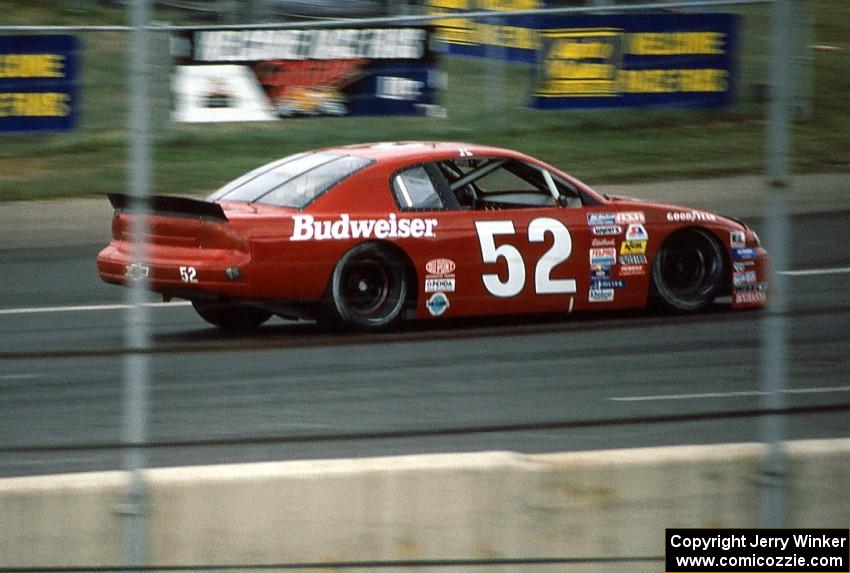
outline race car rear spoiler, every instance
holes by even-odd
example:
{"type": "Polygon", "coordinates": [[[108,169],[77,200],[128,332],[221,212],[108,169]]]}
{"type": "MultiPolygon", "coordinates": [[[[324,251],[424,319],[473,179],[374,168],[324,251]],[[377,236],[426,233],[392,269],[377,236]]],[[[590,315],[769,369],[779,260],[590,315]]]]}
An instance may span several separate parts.
{"type": "MultiPolygon", "coordinates": [[[[152,195],[144,203],[144,209],[148,212],[155,215],[181,217],[194,217],[224,221],[228,220],[220,204],[210,202],[181,197],[158,195],[152,195]]],[[[136,200],[133,196],[122,193],[106,193],[113,208],[117,211],[129,211],[136,200]]]]}

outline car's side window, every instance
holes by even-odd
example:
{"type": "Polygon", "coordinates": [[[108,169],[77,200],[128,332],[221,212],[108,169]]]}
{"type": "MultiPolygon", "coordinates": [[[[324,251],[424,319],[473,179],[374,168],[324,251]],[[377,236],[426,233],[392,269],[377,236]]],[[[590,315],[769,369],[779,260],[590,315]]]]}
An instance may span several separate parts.
{"type": "Polygon", "coordinates": [[[553,207],[557,205],[559,189],[549,173],[541,168],[515,159],[476,157],[463,157],[441,162],[438,167],[446,178],[461,207],[477,210],[489,210],[511,208],[553,207]]]}
{"type": "Polygon", "coordinates": [[[428,172],[424,166],[417,166],[405,170],[397,174],[393,179],[392,186],[397,202],[402,209],[430,209],[437,210],[444,209],[444,204],[428,172]]]}

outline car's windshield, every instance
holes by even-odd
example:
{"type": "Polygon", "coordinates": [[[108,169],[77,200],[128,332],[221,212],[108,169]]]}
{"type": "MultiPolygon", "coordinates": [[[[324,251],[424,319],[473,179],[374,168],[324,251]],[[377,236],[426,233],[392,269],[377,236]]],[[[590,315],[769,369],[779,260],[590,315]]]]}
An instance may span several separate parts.
{"type": "Polygon", "coordinates": [[[254,202],[284,207],[303,208],[317,197],[348,176],[370,163],[368,159],[335,153],[323,152],[296,154],[263,166],[248,173],[229,183],[208,197],[209,201],[227,200],[231,201],[254,202]]]}

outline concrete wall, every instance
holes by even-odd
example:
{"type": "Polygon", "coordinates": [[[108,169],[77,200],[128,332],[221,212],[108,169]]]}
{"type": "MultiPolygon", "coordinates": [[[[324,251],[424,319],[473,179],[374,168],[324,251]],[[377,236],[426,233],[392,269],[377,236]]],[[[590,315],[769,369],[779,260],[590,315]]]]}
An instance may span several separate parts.
{"type": "MultiPolygon", "coordinates": [[[[528,456],[502,452],[173,468],[149,470],[151,563],[171,565],[346,561],[350,560],[560,556],[581,557],[620,556],[663,556],[664,527],[757,527],[759,513],[758,464],[764,449],[758,444],[640,449],[528,456]]],[[[120,512],[126,477],[119,472],[0,479],[0,566],[121,565],[122,560],[120,512]]],[[[850,439],[789,443],[789,526],[846,527],[850,508],[850,439]]],[[[630,571],[659,571],[662,564],[655,562],[627,566],[630,571]]],[[[591,571],[585,564],[574,570],[591,571]]]]}

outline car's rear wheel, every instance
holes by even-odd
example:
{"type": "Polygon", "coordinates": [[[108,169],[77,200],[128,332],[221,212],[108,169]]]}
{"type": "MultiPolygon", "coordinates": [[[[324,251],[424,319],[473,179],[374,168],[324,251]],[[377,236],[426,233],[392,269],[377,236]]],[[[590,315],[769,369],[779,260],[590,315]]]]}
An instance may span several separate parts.
{"type": "Polygon", "coordinates": [[[332,322],[359,329],[378,328],[388,326],[399,319],[404,308],[408,294],[408,279],[405,261],[402,256],[386,246],[372,243],[365,243],[355,247],[346,253],[334,268],[325,307],[327,317],[332,322]]]}
{"type": "Polygon", "coordinates": [[[717,240],[708,232],[702,229],[686,229],[675,233],[667,238],[656,253],[652,269],[652,282],[657,301],[662,308],[675,311],[692,312],[704,309],[711,304],[721,288],[725,272],[723,250],[717,240]]]}
{"type": "Polygon", "coordinates": [[[202,301],[192,301],[193,306],[198,314],[206,321],[225,330],[238,331],[250,330],[256,328],[268,320],[271,316],[271,312],[259,308],[229,303],[202,301]]]}

